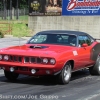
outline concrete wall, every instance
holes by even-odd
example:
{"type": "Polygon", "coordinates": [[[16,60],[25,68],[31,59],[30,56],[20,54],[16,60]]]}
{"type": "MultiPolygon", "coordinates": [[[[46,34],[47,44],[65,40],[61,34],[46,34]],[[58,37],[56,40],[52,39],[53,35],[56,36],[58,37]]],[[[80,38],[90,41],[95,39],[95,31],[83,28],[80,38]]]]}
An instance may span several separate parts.
{"type": "Polygon", "coordinates": [[[37,16],[39,17],[35,16],[29,16],[28,23],[29,28],[33,30],[33,34],[35,34],[37,32],[45,30],[64,30],[62,29],[67,30],[74,30],[86,32],[90,34],[91,35],[96,38],[100,38],[100,17],[98,16],[70,16],[72,17],[68,16],[37,16]]]}

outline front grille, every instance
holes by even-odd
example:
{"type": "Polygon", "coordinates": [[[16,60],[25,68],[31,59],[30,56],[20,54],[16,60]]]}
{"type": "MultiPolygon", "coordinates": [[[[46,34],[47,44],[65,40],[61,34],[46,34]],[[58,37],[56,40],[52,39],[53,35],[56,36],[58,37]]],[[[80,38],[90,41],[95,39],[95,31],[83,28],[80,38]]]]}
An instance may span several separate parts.
{"type": "Polygon", "coordinates": [[[22,57],[18,57],[18,61],[21,62],[22,62],[22,57]]]}
{"type": "Polygon", "coordinates": [[[24,60],[25,63],[29,63],[30,62],[30,58],[29,57],[25,57],[24,60]]]}
{"type": "Polygon", "coordinates": [[[24,57],[24,63],[41,63],[42,62],[41,58],[37,57],[24,57]]]}
{"type": "Polygon", "coordinates": [[[30,68],[26,67],[20,67],[18,66],[13,68],[17,71],[19,70],[22,71],[30,71],[30,68]]]}
{"type": "Polygon", "coordinates": [[[36,62],[39,63],[41,63],[42,62],[41,58],[36,58],[36,62]]]}
{"type": "Polygon", "coordinates": [[[35,57],[31,57],[30,60],[31,63],[35,63],[36,59],[35,61],[35,57]]]}
{"type": "Polygon", "coordinates": [[[9,56],[10,61],[13,61],[13,56],[9,56]]]}
{"type": "Polygon", "coordinates": [[[16,63],[17,59],[17,56],[13,56],[13,59],[16,63]]]}
{"type": "Polygon", "coordinates": [[[28,71],[28,68],[26,67],[19,67],[19,70],[24,71],[28,71]]]}
{"type": "Polygon", "coordinates": [[[32,57],[28,56],[30,57],[26,56],[26,57],[15,55],[7,55],[9,56],[9,60],[7,61],[12,62],[25,63],[31,63],[29,64],[34,63],[42,63],[42,58],[38,57],[32,57]]]}
{"type": "Polygon", "coordinates": [[[23,57],[19,56],[10,55],[9,58],[10,61],[13,62],[22,62],[22,58],[23,57]]]}

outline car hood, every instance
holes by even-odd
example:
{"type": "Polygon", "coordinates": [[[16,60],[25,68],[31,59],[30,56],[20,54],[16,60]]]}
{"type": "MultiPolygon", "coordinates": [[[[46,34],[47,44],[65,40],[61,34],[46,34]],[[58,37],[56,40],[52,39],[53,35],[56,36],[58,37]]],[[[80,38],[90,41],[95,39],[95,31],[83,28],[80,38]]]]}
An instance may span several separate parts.
{"type": "Polygon", "coordinates": [[[52,57],[50,56],[54,56],[58,54],[59,53],[68,52],[75,48],[75,47],[70,46],[56,45],[51,45],[43,44],[45,45],[41,44],[34,44],[36,45],[28,44],[24,44],[26,45],[19,46],[15,46],[7,48],[0,50],[0,52],[4,53],[5,54],[21,55],[28,56],[33,56],[31,55],[38,56],[47,56],[45,57],[49,56],[52,57]]]}

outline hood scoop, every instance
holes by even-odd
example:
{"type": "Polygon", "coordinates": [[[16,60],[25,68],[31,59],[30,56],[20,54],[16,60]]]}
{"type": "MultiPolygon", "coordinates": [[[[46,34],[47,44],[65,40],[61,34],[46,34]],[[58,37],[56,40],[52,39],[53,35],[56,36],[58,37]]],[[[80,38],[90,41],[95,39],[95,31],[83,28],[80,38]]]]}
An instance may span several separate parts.
{"type": "Polygon", "coordinates": [[[48,46],[44,46],[34,45],[35,46],[31,46],[28,48],[37,49],[41,49],[48,48],[48,46]]]}

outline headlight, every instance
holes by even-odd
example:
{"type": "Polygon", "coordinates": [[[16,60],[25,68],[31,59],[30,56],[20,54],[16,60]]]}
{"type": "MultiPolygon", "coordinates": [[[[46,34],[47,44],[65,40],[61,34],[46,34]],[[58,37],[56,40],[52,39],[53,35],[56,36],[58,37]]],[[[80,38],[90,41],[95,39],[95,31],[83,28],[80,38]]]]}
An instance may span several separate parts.
{"type": "Polygon", "coordinates": [[[55,62],[55,59],[50,59],[50,64],[55,64],[56,60],[55,62]]]}
{"type": "Polygon", "coordinates": [[[48,59],[46,58],[44,58],[43,61],[43,63],[47,64],[48,63],[48,59]]]}
{"type": "Polygon", "coordinates": [[[2,60],[2,55],[0,55],[0,60],[2,60]]]}
{"type": "Polygon", "coordinates": [[[9,60],[9,56],[7,55],[5,55],[4,58],[4,60],[7,60],[5,61],[9,60]]]}

